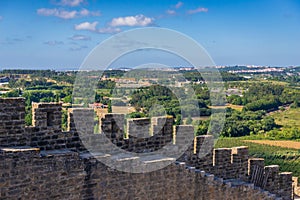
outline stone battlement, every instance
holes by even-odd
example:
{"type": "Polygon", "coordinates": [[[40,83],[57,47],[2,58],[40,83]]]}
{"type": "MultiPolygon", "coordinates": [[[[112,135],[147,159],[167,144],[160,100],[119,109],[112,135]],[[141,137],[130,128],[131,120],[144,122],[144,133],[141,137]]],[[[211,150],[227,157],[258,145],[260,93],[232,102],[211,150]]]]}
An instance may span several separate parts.
{"type": "Polygon", "coordinates": [[[184,154],[179,160],[186,162],[188,166],[193,166],[197,169],[201,169],[213,174],[217,177],[221,177],[225,180],[230,180],[235,179],[251,183],[265,190],[283,197],[283,199],[291,199],[292,197],[293,186],[292,173],[288,172],[279,173],[279,166],[275,165],[265,166],[264,159],[258,158],[249,158],[248,147],[245,146],[229,148],[210,148],[213,143],[213,137],[209,135],[204,136],[198,136],[194,138],[194,143],[184,154]],[[205,154],[201,154],[201,149],[203,152],[203,149],[209,149],[205,154]]]}
{"type": "Polygon", "coordinates": [[[95,113],[93,109],[73,108],[68,110],[68,125],[67,131],[61,131],[62,106],[58,103],[32,103],[33,121],[33,126],[25,127],[25,100],[21,98],[0,99],[0,178],[0,199],[160,199],[242,199],[289,199],[293,198],[292,177],[291,173],[279,173],[279,166],[264,166],[264,159],[249,158],[248,147],[223,148],[215,149],[213,136],[209,135],[194,137],[194,130],[192,126],[182,125],[173,127],[173,119],[169,117],[161,117],[134,119],[126,119],[124,114],[107,113],[95,121],[95,113]],[[128,160],[150,168],[153,163],[159,164],[172,163],[166,167],[147,173],[128,173],[110,169],[96,158],[103,158],[111,160],[112,164],[122,164],[128,160]],[[114,146],[126,151],[134,153],[134,157],[125,157],[112,151],[105,153],[89,152],[85,141],[91,141],[92,145],[106,146],[100,139],[104,137],[114,146]],[[178,159],[177,151],[181,148],[187,149],[178,159]],[[156,154],[159,150],[165,148],[169,154],[156,154]],[[99,133],[94,133],[94,127],[98,123],[100,128],[99,133]],[[148,154],[142,159],[138,156],[148,154]],[[192,138],[193,142],[189,144],[192,138]]]}

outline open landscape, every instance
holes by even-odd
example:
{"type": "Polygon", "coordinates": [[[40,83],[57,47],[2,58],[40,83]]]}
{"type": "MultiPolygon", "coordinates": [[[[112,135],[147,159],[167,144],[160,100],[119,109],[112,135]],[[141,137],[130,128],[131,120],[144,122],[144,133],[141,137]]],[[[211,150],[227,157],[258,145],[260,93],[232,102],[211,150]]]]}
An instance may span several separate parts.
{"type": "MultiPolygon", "coordinates": [[[[147,77],[147,69],[129,72],[123,78],[124,71],[120,70],[104,72],[105,78],[98,81],[95,91],[95,98],[93,102],[88,102],[84,97],[89,94],[84,94],[82,98],[72,99],[73,84],[76,77],[74,72],[68,72],[21,70],[2,70],[1,77],[8,77],[7,82],[4,82],[0,88],[3,97],[16,97],[23,96],[26,100],[26,124],[31,126],[31,102],[61,102],[68,106],[64,108],[62,124],[63,128],[67,126],[66,114],[69,106],[99,108],[98,112],[109,113],[109,112],[126,114],[128,118],[134,118],[170,115],[174,118],[174,124],[194,124],[195,135],[201,135],[209,133],[213,128],[209,126],[211,119],[211,108],[218,112],[226,111],[226,117],[223,129],[219,133],[219,138],[216,147],[230,147],[242,145],[249,146],[251,156],[265,158],[267,164],[280,164],[280,171],[292,171],[296,177],[300,175],[299,157],[300,135],[300,112],[299,103],[300,91],[297,86],[298,82],[291,82],[288,75],[284,80],[275,80],[279,76],[284,76],[285,72],[270,76],[266,73],[264,78],[263,74],[254,75],[251,79],[243,79],[242,75],[238,76],[229,72],[236,68],[232,67],[222,72],[225,83],[225,89],[226,97],[225,101],[219,100],[219,105],[212,105],[208,97],[208,91],[204,82],[198,82],[202,78],[193,70],[187,71],[173,70],[167,77],[175,77],[181,73],[188,80],[180,81],[180,87],[168,86],[169,90],[163,86],[159,86],[157,80],[153,79],[154,71],[151,78],[147,77]],[[195,92],[197,104],[201,107],[197,109],[193,104],[181,106],[177,97],[172,95],[191,83],[195,92]],[[152,86],[143,86],[138,88],[126,87],[126,81],[130,79],[130,84],[138,83],[141,79],[145,82],[152,80],[152,86]],[[129,78],[133,73],[135,78],[129,78]],[[199,109],[200,113],[194,112],[199,109]],[[121,87],[120,82],[124,84],[121,87]]],[[[298,68],[295,68],[293,76],[299,77],[298,68]]],[[[86,72],[86,76],[91,76],[95,72],[86,72]]],[[[168,78],[162,81],[172,80],[168,78]]],[[[165,73],[161,70],[160,74],[165,73]]]]}
{"type": "Polygon", "coordinates": [[[49,200],[124,200],[289,200],[300,199],[300,0],[237,0],[231,1],[209,0],[165,0],[161,1],[131,0],[30,0],[22,1],[0,0],[0,189],[0,200],[44,199],[49,200]]]}

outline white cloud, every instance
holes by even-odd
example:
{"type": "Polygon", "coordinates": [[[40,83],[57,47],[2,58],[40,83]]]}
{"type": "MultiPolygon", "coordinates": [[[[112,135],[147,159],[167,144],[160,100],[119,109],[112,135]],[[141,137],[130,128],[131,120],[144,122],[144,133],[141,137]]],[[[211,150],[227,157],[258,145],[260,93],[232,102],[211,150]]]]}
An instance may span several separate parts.
{"type": "Polygon", "coordinates": [[[200,7],[199,7],[196,9],[187,11],[188,14],[194,14],[202,12],[208,12],[208,8],[200,7]]]}
{"type": "Polygon", "coordinates": [[[170,6],[173,8],[171,9],[166,10],[166,14],[169,15],[176,15],[177,13],[177,11],[175,11],[182,7],[184,3],[180,1],[175,5],[170,6]]]}
{"type": "Polygon", "coordinates": [[[92,39],[88,36],[82,35],[73,35],[73,36],[69,38],[69,39],[77,41],[78,40],[86,40],[84,41],[89,40],[90,40],[92,39]]]}
{"type": "Polygon", "coordinates": [[[79,6],[82,2],[83,4],[85,0],[62,0],[56,3],[55,4],[63,6],[68,6],[72,7],[79,6]]]}
{"type": "Polygon", "coordinates": [[[59,10],[55,8],[53,9],[51,9],[41,8],[37,10],[37,14],[44,16],[53,16],[58,17],[64,19],[71,19],[76,17],[77,11],[71,11],[59,10]]]}
{"type": "Polygon", "coordinates": [[[95,31],[97,30],[96,27],[98,23],[98,21],[97,23],[96,21],[92,23],[88,22],[84,22],[77,25],[77,23],[74,27],[74,29],[77,30],[84,30],[95,31]]]}
{"type": "Polygon", "coordinates": [[[176,13],[176,11],[174,10],[168,10],[165,12],[169,15],[175,15],[176,13]]]}
{"type": "Polygon", "coordinates": [[[112,27],[105,27],[98,29],[98,31],[96,32],[106,34],[111,34],[121,32],[121,29],[120,28],[112,27]]]}
{"type": "Polygon", "coordinates": [[[62,45],[65,44],[61,41],[57,41],[55,40],[53,41],[48,41],[43,43],[50,46],[62,45]]]}
{"type": "Polygon", "coordinates": [[[99,16],[100,14],[100,12],[98,11],[90,11],[86,9],[82,9],[81,11],[77,11],[75,10],[69,11],[61,9],[54,8],[54,9],[41,8],[37,10],[37,14],[39,15],[46,16],[53,16],[58,17],[64,19],[72,19],[77,17],[94,16],[99,16]]]}
{"type": "Polygon", "coordinates": [[[100,11],[90,11],[86,9],[82,9],[82,10],[78,12],[80,16],[100,16],[101,15],[100,11]]]}
{"type": "MultiPolygon", "coordinates": [[[[85,30],[97,33],[106,34],[112,34],[116,33],[121,32],[121,29],[117,27],[110,27],[112,26],[103,27],[99,29],[97,28],[98,22],[96,21],[92,23],[88,22],[84,22],[80,24],[74,26],[74,29],[77,30],[85,30]]],[[[87,37],[89,38],[85,38],[88,36],[80,35],[75,35],[70,38],[70,39],[75,40],[86,40],[91,38],[87,37]]]]}
{"type": "Polygon", "coordinates": [[[91,13],[86,9],[84,9],[80,11],[80,14],[83,16],[87,16],[91,13]]]}
{"type": "Polygon", "coordinates": [[[150,18],[143,15],[138,15],[134,16],[130,16],[114,18],[113,17],[112,21],[108,24],[113,27],[120,26],[147,26],[153,24],[154,20],[153,18],[150,18]]]}
{"type": "Polygon", "coordinates": [[[183,6],[183,2],[181,2],[179,1],[175,6],[176,9],[178,9],[183,6]]]}

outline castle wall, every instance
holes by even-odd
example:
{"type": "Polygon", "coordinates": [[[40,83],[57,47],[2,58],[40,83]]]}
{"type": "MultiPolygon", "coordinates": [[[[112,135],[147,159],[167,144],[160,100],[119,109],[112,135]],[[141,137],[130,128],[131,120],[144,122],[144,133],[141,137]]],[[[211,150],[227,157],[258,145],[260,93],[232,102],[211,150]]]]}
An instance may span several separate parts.
{"type": "Polygon", "coordinates": [[[153,117],[151,120],[147,118],[132,119],[128,119],[126,123],[125,116],[124,114],[115,114],[110,113],[105,115],[100,120],[101,132],[105,134],[108,139],[115,145],[120,148],[130,152],[141,153],[149,152],[153,152],[160,149],[173,140],[173,118],[167,117],[153,117]],[[124,125],[126,124],[126,128],[124,125]]]}
{"type": "Polygon", "coordinates": [[[37,148],[18,148],[2,148],[0,154],[0,165],[1,169],[0,174],[1,179],[0,184],[0,199],[6,199],[8,200],[19,199],[81,199],[81,189],[84,184],[85,171],[83,163],[79,160],[78,153],[68,151],[54,152],[42,152],[37,148]]]}
{"type": "Polygon", "coordinates": [[[213,136],[207,135],[205,136],[199,136],[194,138],[194,145],[190,147],[180,159],[180,161],[187,162],[188,165],[193,166],[198,169],[204,169],[218,177],[220,177],[226,180],[237,179],[252,183],[256,186],[273,193],[279,195],[285,199],[290,199],[293,197],[292,178],[292,174],[288,172],[279,173],[279,165],[264,166],[264,159],[254,158],[249,159],[248,147],[243,146],[231,148],[219,148],[215,149],[211,148],[205,149],[212,146],[213,142],[213,136]]]}
{"type": "Polygon", "coordinates": [[[188,148],[184,154],[179,160],[185,162],[189,165],[193,166],[197,169],[201,169],[214,174],[225,179],[240,179],[245,181],[248,180],[248,160],[249,158],[248,147],[241,146],[243,147],[227,148],[222,148],[214,149],[214,139],[212,135],[205,135],[203,136],[198,136],[194,138],[194,143],[188,148]]]}
{"type": "Polygon", "coordinates": [[[33,126],[41,128],[45,128],[49,127],[50,128],[55,132],[61,132],[61,120],[62,112],[61,114],[62,107],[61,103],[46,103],[48,104],[42,103],[32,103],[32,122],[33,126]]]}
{"type": "MultiPolygon", "coordinates": [[[[73,121],[68,123],[70,128],[69,132],[62,132],[61,127],[62,114],[61,112],[62,106],[58,103],[32,103],[33,121],[33,126],[25,127],[25,102],[23,98],[14,98],[0,99],[0,146],[4,147],[21,146],[28,146],[37,147],[43,150],[66,149],[64,148],[75,149],[80,149],[82,145],[76,129],[73,121]]],[[[84,126],[80,123],[81,130],[89,125],[84,126]]],[[[71,108],[69,114],[72,115],[73,111],[71,108]]],[[[83,131],[88,132],[86,127],[83,131]]],[[[69,120],[73,120],[71,116],[69,120]]]]}
{"type": "Polygon", "coordinates": [[[251,184],[239,181],[225,181],[222,179],[217,179],[214,175],[205,173],[204,171],[196,170],[192,167],[188,167],[183,163],[172,164],[162,169],[148,173],[136,174],[121,172],[111,169],[89,156],[66,150],[46,151],[41,151],[36,148],[18,148],[2,148],[0,152],[0,167],[1,165],[0,177],[2,177],[0,184],[0,198],[12,200],[17,199],[106,199],[142,199],[146,200],[159,199],[170,199],[175,200],[184,199],[237,200],[242,199],[273,200],[278,199],[275,195],[265,192],[251,184]]]}
{"type": "Polygon", "coordinates": [[[0,145],[3,146],[8,146],[20,144],[26,144],[26,138],[24,137],[25,127],[25,100],[22,98],[8,98],[6,99],[0,98],[0,145]]]}
{"type": "MultiPolygon", "coordinates": [[[[130,119],[126,122],[124,114],[106,114],[99,119],[100,134],[94,134],[95,114],[93,110],[80,108],[69,109],[68,116],[68,128],[66,132],[61,131],[61,103],[33,103],[33,126],[25,127],[25,103],[23,98],[0,99],[0,199],[99,199],[170,199],[239,199],[246,196],[250,199],[276,199],[276,195],[285,199],[292,199],[292,173],[279,173],[279,166],[264,166],[264,159],[249,159],[248,147],[225,148],[213,149],[214,140],[212,135],[194,137],[193,143],[186,147],[185,146],[193,137],[193,127],[185,125],[173,127],[173,119],[169,117],[158,117],[150,119],[130,119]],[[135,153],[154,153],[168,144],[174,151],[165,156],[175,156],[176,149],[184,147],[187,149],[178,160],[185,162],[170,165],[160,170],[148,173],[140,174],[125,173],[110,169],[90,155],[84,145],[84,141],[88,141],[93,146],[111,146],[135,153]],[[106,142],[100,139],[105,136],[106,142]],[[270,191],[273,195],[262,190],[270,191]]],[[[113,148],[109,152],[108,159],[115,157],[113,148]]],[[[164,163],[163,159],[150,162],[164,163]]],[[[120,159],[113,162],[121,162],[120,159]]]]}

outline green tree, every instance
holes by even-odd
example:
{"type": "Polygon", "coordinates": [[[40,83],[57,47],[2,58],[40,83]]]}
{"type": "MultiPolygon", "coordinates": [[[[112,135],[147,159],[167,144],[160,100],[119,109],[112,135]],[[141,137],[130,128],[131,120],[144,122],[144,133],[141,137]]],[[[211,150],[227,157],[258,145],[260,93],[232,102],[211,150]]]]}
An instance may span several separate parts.
{"type": "Polygon", "coordinates": [[[62,110],[62,130],[66,131],[67,129],[68,114],[67,110],[62,110]]]}
{"type": "Polygon", "coordinates": [[[16,89],[11,91],[10,91],[4,94],[3,97],[19,97],[20,95],[20,90],[16,89]]]}
{"type": "Polygon", "coordinates": [[[181,125],[182,123],[182,119],[180,114],[179,114],[177,115],[176,116],[175,125],[181,125]]]}
{"type": "Polygon", "coordinates": [[[112,105],[111,100],[109,100],[108,105],[108,113],[112,113],[112,105]]]}
{"type": "Polygon", "coordinates": [[[192,120],[191,116],[188,116],[187,120],[186,118],[186,124],[188,125],[192,124],[193,120],[192,120]]]}

